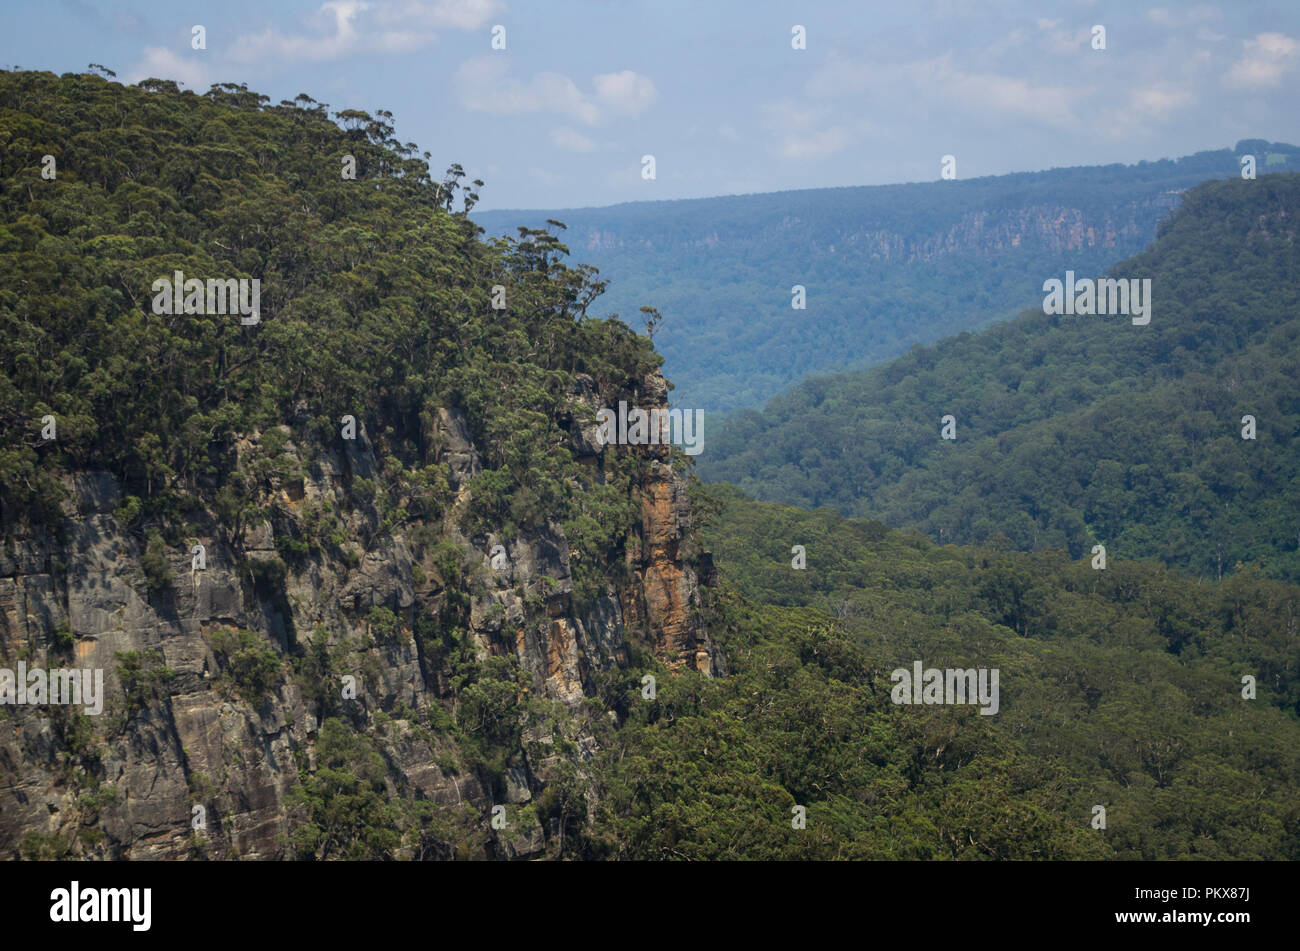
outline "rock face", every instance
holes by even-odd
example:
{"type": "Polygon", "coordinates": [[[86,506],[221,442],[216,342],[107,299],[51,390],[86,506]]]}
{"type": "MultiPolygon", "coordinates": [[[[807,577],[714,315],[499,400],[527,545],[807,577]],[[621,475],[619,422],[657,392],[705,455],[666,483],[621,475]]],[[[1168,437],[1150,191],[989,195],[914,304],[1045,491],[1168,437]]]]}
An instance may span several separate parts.
{"type": "MultiPolygon", "coordinates": [[[[696,546],[689,498],[685,481],[670,462],[667,446],[644,447],[649,462],[646,474],[637,490],[641,526],[626,546],[626,563],[631,581],[620,593],[618,607],[627,625],[647,632],[657,656],[672,668],[690,668],[709,676],[724,672],[720,655],[714,648],[701,621],[702,612],[700,582],[695,564],[703,555],[696,546]]],[[[668,383],[659,373],[649,375],[635,405],[643,409],[668,408],[668,383]]],[[[593,428],[581,433],[577,444],[590,455],[600,451],[593,428]]],[[[574,395],[594,413],[597,408],[589,392],[574,395]]],[[[608,447],[604,451],[626,451],[626,447],[608,447]]]]}
{"type": "Polygon", "coordinates": [[[948,255],[993,256],[1021,247],[1053,251],[1073,251],[1092,248],[1116,248],[1135,253],[1150,239],[1153,223],[1180,204],[1180,188],[1139,195],[1100,213],[1072,205],[1024,202],[1016,195],[995,206],[967,210],[927,231],[905,226],[868,227],[876,216],[864,208],[858,216],[835,221],[830,227],[812,228],[825,222],[817,217],[764,217],[755,211],[758,228],[726,229],[720,237],[713,217],[684,223],[674,218],[672,236],[649,234],[639,218],[637,228],[619,227],[596,221],[583,225],[584,215],[573,216],[585,250],[592,253],[620,253],[662,251],[665,245],[679,244],[700,249],[779,241],[785,232],[806,233],[799,245],[818,255],[853,255],[867,262],[929,262],[948,255]],[[693,225],[699,230],[683,237],[677,229],[693,225]]]}
{"type": "MultiPolygon", "coordinates": [[[[258,517],[232,534],[209,514],[182,543],[166,543],[166,571],[148,563],[145,543],[121,521],[122,489],[110,474],[89,472],[71,476],[64,521],[57,532],[9,529],[0,548],[0,667],[102,668],[107,703],[99,716],[84,716],[78,706],[0,706],[0,856],[71,854],[96,858],[287,857],[299,805],[291,792],[315,767],[316,743],[326,714],[346,717],[370,736],[383,759],[388,796],[483,817],[481,846],[465,857],[525,857],[545,853],[545,835],[538,824],[496,832],[486,822],[495,799],[525,805],[544,789],[557,755],[518,754],[490,790],[447,735],[425,727],[431,718],[456,707],[454,662],[419,633],[424,622],[462,604],[466,639],[478,661],[512,656],[525,676],[525,690],[580,715],[596,675],[626,664],[635,641],[673,668],[713,675],[724,671],[702,621],[696,549],[686,484],[662,447],[646,447],[647,475],[632,490],[641,514],[603,591],[575,605],[572,555],[561,526],[552,524],[505,539],[491,532],[469,538],[457,516],[472,494],[466,483],[484,469],[463,415],[447,408],[436,421],[454,504],[441,519],[381,532],[379,514],[347,491],[357,479],[374,479],[379,467],[363,426],[345,450],[303,454],[289,441],[283,451],[301,463],[302,479],[288,479],[258,517]],[[285,563],[285,541],[325,513],[337,520],[342,541],[285,563]],[[355,695],[335,700],[332,678],[353,678],[355,695]],[[312,675],[312,658],[328,658],[330,677],[312,675]],[[411,543],[416,531],[435,536],[441,547],[411,543]],[[270,671],[251,689],[259,657],[270,671]]],[[[575,416],[570,435],[575,453],[598,472],[601,452],[642,451],[641,447],[601,446],[575,416]]],[[[666,386],[655,376],[641,395],[645,405],[665,405],[666,386]]],[[[590,756],[596,741],[582,730],[573,738],[578,763],[590,756]]],[[[594,409],[594,389],[581,382],[573,401],[594,409]]],[[[531,748],[550,750],[553,738],[542,731],[531,748]]],[[[240,450],[255,453],[262,437],[253,435],[240,450]]]]}
{"type": "Polygon", "coordinates": [[[624,617],[634,618],[653,632],[656,652],[672,667],[687,666],[709,675],[714,673],[715,653],[699,624],[699,583],[695,569],[683,561],[683,546],[689,545],[690,507],[683,482],[670,468],[655,461],[651,465],[651,479],[644,488],[641,496],[642,534],[635,545],[629,545],[627,559],[636,581],[623,592],[624,617]]]}

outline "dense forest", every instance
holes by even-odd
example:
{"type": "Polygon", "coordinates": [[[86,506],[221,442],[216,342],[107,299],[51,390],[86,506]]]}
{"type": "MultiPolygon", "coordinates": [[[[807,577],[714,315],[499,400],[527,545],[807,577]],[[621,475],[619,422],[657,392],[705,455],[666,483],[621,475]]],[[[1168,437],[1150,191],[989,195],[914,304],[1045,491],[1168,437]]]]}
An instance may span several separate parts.
{"type": "MultiPolygon", "coordinates": [[[[302,446],[341,445],[340,420],[347,414],[379,445],[380,480],[358,487],[380,511],[385,529],[448,505],[446,465],[434,462],[433,417],[441,406],[461,407],[487,456],[475,502],[480,517],[510,528],[566,520],[594,561],[629,516],[616,491],[574,492],[581,469],[556,443],[559,407],[580,374],[607,388],[625,385],[662,362],[646,342],[617,322],[587,318],[586,308],[602,289],[590,268],[566,268],[555,227],[485,244],[465,214],[477,197],[456,166],[438,183],[413,145],[397,142],[387,114],[346,110],[335,115],[306,95],[276,105],[242,87],[219,86],[202,97],[159,80],[128,88],[96,76],[29,73],[4,73],[0,117],[6,175],[0,198],[0,276],[6,289],[0,301],[0,418],[9,437],[0,449],[0,508],[5,518],[58,519],[61,473],[83,469],[112,472],[126,488],[123,516],[140,537],[184,535],[186,514],[209,506],[236,535],[254,518],[261,485],[293,481],[279,435],[236,457],[241,435],[291,422],[302,446]],[[259,278],[262,322],[253,327],[219,314],[151,314],[151,283],[178,270],[193,278],[259,278]],[[496,285],[509,287],[505,309],[489,306],[496,285]],[[54,156],[57,178],[44,179],[42,155],[54,156]],[[57,439],[42,438],[45,416],[55,419],[57,439]],[[356,160],[356,180],[344,178],[345,156],[356,160]]],[[[311,536],[282,540],[287,556],[334,545],[333,517],[322,512],[311,536]]]]}
{"type": "Polygon", "coordinates": [[[1032,858],[1296,858],[1300,853],[1300,681],[1299,588],[1245,571],[1219,583],[1195,582],[1153,563],[1112,564],[1102,571],[1055,553],[1021,554],[990,546],[945,546],[868,521],[750,501],[729,487],[709,487],[719,516],[706,534],[730,591],[728,651],[736,669],[725,682],[687,689],[620,732],[612,776],[641,790],[611,797],[615,827],[635,842],[689,857],[1032,858]],[[1001,710],[982,717],[974,707],[894,705],[890,672],[919,660],[932,667],[1000,667],[1001,710]],[[790,831],[790,808],[807,806],[807,831],[790,831]],[[1257,678],[1258,699],[1242,699],[1242,676],[1257,678]],[[1096,804],[1106,808],[1106,831],[1089,826],[1096,804]],[[792,546],[805,548],[806,568],[792,568],[792,546]],[[785,819],[781,841],[770,838],[785,819]]]}
{"type": "MultiPolygon", "coordinates": [[[[52,704],[0,708],[0,855],[6,858],[470,859],[475,858],[1300,859],[1300,597],[1283,549],[1213,581],[1160,566],[1114,522],[1091,523],[1114,551],[1105,571],[1092,568],[1074,536],[1048,520],[1035,554],[987,490],[974,503],[998,525],[959,547],[834,512],[777,506],[683,477],[691,463],[677,448],[596,445],[591,406],[667,396],[652,341],[596,310],[604,284],[587,264],[567,265],[560,223],[484,241],[458,166],[438,181],[383,110],[333,112],[306,96],[276,104],[238,85],[195,95],[158,79],[127,87],[94,75],[0,72],[0,330],[0,665],[108,666],[103,716],[52,704]],[[895,704],[890,672],[916,664],[999,669],[1000,709],[895,704]],[[178,270],[197,278],[259,278],[262,320],[246,326],[233,314],[156,314],[151,283],[178,270]],[[196,538],[208,546],[203,569],[189,555],[196,538]]],[[[1294,351],[1296,177],[1287,175],[1197,189],[1151,250],[1120,267],[1161,287],[1150,327],[1031,317],[873,370],[878,442],[918,454],[875,476],[901,477],[926,453],[996,446],[999,432],[1057,421],[1068,436],[1124,429],[1123,401],[1186,400],[1231,368],[1232,401],[1209,394],[1143,455],[1151,482],[1191,492],[1177,456],[1185,439],[1263,527],[1293,524],[1263,490],[1295,470],[1289,355],[1294,351]],[[1259,443],[1221,446],[1199,435],[1248,411],[1260,417],[1259,443]],[[922,450],[909,433],[937,441],[940,412],[958,414],[959,443],[922,450]]],[[[775,408],[830,459],[885,457],[836,429],[775,408]]],[[[767,429],[749,417],[754,450],[792,452],[795,429],[767,429]]],[[[1176,495],[1152,516],[1205,528],[1176,495]]],[[[1018,457],[1025,492],[1039,492],[1034,460],[1018,457]]],[[[1262,543],[1225,534],[1225,557],[1262,543]]],[[[1064,465],[1074,447],[1054,442],[1042,451],[1064,465]]]]}
{"type": "MultiPolygon", "coordinates": [[[[39,711],[0,709],[0,772],[6,777],[0,836],[6,855],[120,857],[140,847],[138,830],[170,829],[155,855],[188,854],[190,802],[225,818],[192,846],[194,854],[329,857],[381,854],[513,854],[484,823],[463,816],[558,781],[540,758],[529,766],[520,733],[533,709],[533,741],[551,743],[573,713],[547,693],[580,703],[595,660],[579,662],[577,638],[602,636],[615,656],[651,626],[630,546],[642,527],[640,494],[672,478],[671,453],[598,452],[587,435],[597,405],[652,398],[661,357],[626,325],[587,314],[602,286],[590,268],[565,266],[560,223],[486,243],[466,214],[478,196],[457,165],[437,181],[414,145],[398,142],[387,112],[333,112],[305,95],[280,103],[228,83],[199,96],[158,79],[127,87],[94,74],[0,73],[0,279],[0,421],[0,666],[63,664],[75,657],[109,667],[109,713],[98,719],[55,706],[39,711]],[[179,271],[187,278],[260,280],[260,321],[216,313],[157,313],[152,284],[179,271]],[[212,697],[275,745],[184,732],[210,716],[212,697]],[[546,665],[548,651],[574,656],[544,690],[521,664],[546,665]],[[451,792],[464,807],[431,812],[431,799],[451,792]],[[640,613],[623,623],[615,594],[640,613]],[[356,698],[340,699],[343,677],[352,677],[356,698]],[[268,820],[249,810],[278,802],[268,820]]],[[[530,804],[518,848],[534,849],[530,804]]]]}
{"type": "Polygon", "coordinates": [[[1300,148],[1285,144],[1246,139],[1229,148],[1128,166],[1082,167],[964,179],[935,182],[823,189],[675,201],[652,201],[557,211],[485,211],[471,215],[492,234],[514,234],[515,226],[557,218],[566,222],[574,251],[610,282],[601,306],[628,317],[651,304],[664,316],[654,335],[679,405],[719,412],[756,407],[806,376],[865,367],[903,355],[908,349],[1012,317],[1048,275],[1071,269],[1091,276],[1142,250],[1154,237],[1158,221],[1178,204],[1180,192],[1209,179],[1240,177],[1240,155],[1257,155],[1260,173],[1300,169],[1300,148]],[[792,309],[794,284],[806,288],[805,310],[792,309]]]}
{"type": "Polygon", "coordinates": [[[703,476],[735,483],[757,498],[811,507],[826,505],[896,527],[913,527],[940,541],[976,544],[1003,537],[1020,550],[1067,549],[1075,558],[1102,544],[1112,558],[1156,558],[1200,577],[1219,577],[1241,562],[1256,563],[1267,576],[1300,580],[1300,389],[1294,368],[1300,340],[1300,256],[1295,222],[1300,210],[1300,175],[1205,183],[1192,191],[1149,249],[1114,267],[1112,276],[1151,279],[1154,305],[1149,326],[1134,326],[1127,317],[1044,315],[1042,304],[980,335],[963,334],[868,371],[808,380],[759,411],[731,417],[698,461],[703,476]],[[941,439],[942,417],[955,416],[955,440],[941,439]],[[1255,439],[1243,439],[1246,415],[1254,418],[1255,439]]]}

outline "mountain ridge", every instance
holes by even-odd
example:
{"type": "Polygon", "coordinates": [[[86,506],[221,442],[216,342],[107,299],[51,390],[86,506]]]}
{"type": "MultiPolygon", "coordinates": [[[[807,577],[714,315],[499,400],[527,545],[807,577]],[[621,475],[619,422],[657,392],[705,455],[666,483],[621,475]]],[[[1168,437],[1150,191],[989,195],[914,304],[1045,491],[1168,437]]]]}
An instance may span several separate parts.
{"type": "Polygon", "coordinates": [[[1112,277],[1153,279],[1157,299],[1150,327],[1132,327],[1127,318],[1047,315],[1040,306],[978,334],[962,334],[869,370],[807,380],[757,412],[738,413],[723,426],[698,464],[705,479],[734,482],[762,499],[815,507],[829,503],[852,515],[879,519],[894,527],[915,527],[940,540],[980,542],[1002,533],[1017,548],[1065,547],[1076,557],[1096,543],[1130,557],[1156,557],[1204,575],[1263,557],[1276,577],[1297,578],[1297,537],[1285,527],[1300,518],[1300,494],[1294,481],[1300,425],[1300,393],[1286,364],[1300,334],[1295,315],[1300,277],[1294,222],[1300,214],[1300,175],[1283,173],[1246,181],[1211,181],[1193,189],[1150,247],[1111,269],[1112,277]],[[942,416],[956,416],[957,441],[939,440],[942,416]],[[1247,414],[1259,424],[1256,440],[1240,438],[1247,414]]]}
{"type": "MultiPolygon", "coordinates": [[[[663,316],[654,337],[675,386],[674,404],[720,413],[759,405],[805,376],[872,365],[964,330],[976,330],[1013,315],[1016,302],[1038,287],[1045,272],[1098,272],[1141,250],[1154,236],[1157,223],[1178,204],[1180,192],[1212,177],[1239,177],[1238,152],[1224,149],[1136,165],[1091,166],[946,181],[804,190],[551,211],[490,211],[471,215],[490,234],[514,234],[515,227],[549,218],[566,222],[566,242],[610,284],[600,304],[604,311],[635,317],[641,306],[654,306],[663,316]],[[804,288],[804,309],[793,309],[795,284],[804,288]]],[[[1243,139],[1236,147],[1255,149],[1261,174],[1268,154],[1300,169],[1300,150],[1287,144],[1243,139]]]]}

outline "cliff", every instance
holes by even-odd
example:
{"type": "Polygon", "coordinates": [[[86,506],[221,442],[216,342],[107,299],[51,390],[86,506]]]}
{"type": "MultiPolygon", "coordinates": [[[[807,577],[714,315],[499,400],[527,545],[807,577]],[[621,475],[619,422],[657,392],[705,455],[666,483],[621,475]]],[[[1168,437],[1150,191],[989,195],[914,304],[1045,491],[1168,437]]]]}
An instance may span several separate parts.
{"type": "MultiPolygon", "coordinates": [[[[166,551],[167,586],[150,591],[145,551],[120,518],[122,488],[108,472],[73,473],[61,524],[30,534],[8,534],[0,555],[0,660],[4,666],[103,668],[108,702],[100,716],[77,715],[78,708],[6,707],[0,718],[0,853],[15,858],[22,847],[96,858],[286,857],[299,807],[291,791],[316,768],[315,745],[324,718],[338,715],[375,741],[387,796],[447,808],[479,828],[462,855],[513,856],[545,853],[548,837],[539,822],[495,831],[488,820],[495,802],[525,803],[546,790],[556,736],[544,728],[511,752],[497,784],[467,764],[453,734],[429,726],[454,715],[459,701],[457,658],[421,627],[430,619],[454,617],[476,662],[505,657],[523,673],[518,690],[563,705],[576,732],[569,762],[581,764],[595,740],[582,725],[596,676],[627,664],[630,649],[640,645],[671,667],[713,674],[719,659],[701,620],[699,581],[690,561],[695,532],[682,473],[662,447],[653,447],[645,480],[632,488],[639,520],[620,558],[626,577],[581,606],[573,602],[572,550],[556,524],[506,540],[494,532],[470,537],[459,525],[482,461],[461,412],[447,408],[438,414],[439,453],[457,501],[441,519],[380,532],[376,511],[358,503],[348,487],[378,476],[375,450],[364,430],[345,449],[302,454],[290,435],[283,454],[301,464],[302,477],[265,494],[265,516],[233,535],[205,512],[209,529],[166,551]],[[357,542],[286,565],[278,553],[314,511],[333,510],[357,542]],[[141,696],[140,657],[148,670],[165,671],[152,695],[141,696]],[[409,539],[430,531],[444,544],[416,549],[409,539]],[[193,569],[195,544],[204,546],[204,568],[193,569]],[[264,661],[260,688],[247,668],[264,661]],[[355,698],[344,699],[346,677],[355,677],[355,698]],[[193,828],[195,806],[204,807],[202,829],[193,828]]],[[[601,447],[575,423],[569,442],[599,481],[604,453],[641,451],[624,446],[601,447]]],[[[645,391],[663,396],[667,387],[656,377],[645,391]]],[[[243,447],[251,452],[261,439],[254,433],[243,447]]]]}
{"type": "Polygon", "coordinates": [[[627,401],[647,409],[666,405],[668,386],[650,340],[589,310],[605,287],[588,267],[567,267],[558,226],[488,243],[467,216],[478,196],[454,164],[438,182],[413,147],[396,139],[390,113],[335,112],[305,96],[281,103],[228,83],[199,96],[158,79],[126,87],[94,75],[0,72],[0,103],[9,141],[55,162],[7,166],[0,184],[0,281],[16,290],[0,300],[0,694],[18,669],[103,672],[103,709],[67,697],[0,701],[0,853],[7,857],[432,858],[575,856],[603,799],[588,762],[613,739],[648,676],[672,682],[720,673],[685,478],[680,447],[605,445],[595,438],[597,410],[627,401]],[[183,280],[184,300],[158,298],[183,280]]]}
{"type": "MultiPolygon", "coordinates": [[[[1033,298],[1047,277],[1068,270],[1095,275],[1146,247],[1187,190],[1209,179],[1240,179],[1242,154],[1255,154],[1261,175],[1300,168],[1300,150],[1285,144],[1246,139],[1224,149],[1157,161],[975,177],[959,155],[956,180],[814,189],[669,201],[650,200],[593,208],[475,212],[473,217],[491,233],[512,233],[518,224],[560,219],[588,262],[610,281],[609,308],[631,315],[650,301],[665,315],[655,339],[681,404],[721,412],[760,407],[795,383],[811,375],[863,368],[898,358],[916,344],[926,345],[1007,319],[1033,298]],[[796,284],[806,291],[801,307],[791,299],[796,284]]],[[[647,200],[660,194],[647,184],[647,200]]],[[[929,173],[939,175],[937,155],[929,173]]]]}

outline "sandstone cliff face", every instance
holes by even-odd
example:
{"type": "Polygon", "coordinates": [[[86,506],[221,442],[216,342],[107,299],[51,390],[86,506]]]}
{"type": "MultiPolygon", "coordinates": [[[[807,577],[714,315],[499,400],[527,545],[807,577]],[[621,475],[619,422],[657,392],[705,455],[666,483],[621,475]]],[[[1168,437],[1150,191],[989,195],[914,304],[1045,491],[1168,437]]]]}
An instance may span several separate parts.
{"type": "Polygon", "coordinates": [[[984,211],[969,213],[945,230],[906,238],[895,232],[869,230],[844,235],[843,248],[863,247],[871,258],[883,261],[931,261],[947,255],[997,255],[1023,246],[1056,252],[1098,248],[1139,247],[1147,237],[1148,221],[1177,206],[1179,196],[1172,192],[1098,216],[1090,216],[1079,208],[1050,205],[1031,205],[994,212],[984,211]]]}
{"type": "Polygon", "coordinates": [[[690,510],[683,483],[670,469],[656,462],[651,465],[651,480],[644,488],[641,500],[642,534],[628,549],[627,558],[635,580],[622,594],[624,616],[636,620],[653,632],[656,651],[672,667],[686,666],[710,675],[714,672],[715,656],[698,623],[698,580],[695,569],[683,562],[682,550],[690,524],[690,510]]]}
{"type": "MultiPolygon", "coordinates": [[[[1180,192],[1174,190],[1122,203],[1104,214],[1094,214],[1074,206],[1051,204],[1024,204],[966,212],[945,228],[928,231],[873,226],[873,221],[865,220],[844,225],[829,234],[813,232],[814,219],[792,216],[768,225],[757,234],[769,239],[784,233],[800,235],[799,243],[815,256],[823,254],[856,256],[874,262],[929,262],[948,255],[993,256],[1024,247],[1054,252],[1103,248],[1137,252],[1150,238],[1151,222],[1179,206],[1180,192]]],[[[635,233],[621,233],[592,226],[587,232],[583,247],[589,252],[656,250],[656,242],[635,233]]],[[[684,241],[693,248],[713,250],[721,245],[749,243],[757,238],[752,229],[721,236],[712,228],[684,241]]]]}
{"type": "MultiPolygon", "coordinates": [[[[638,489],[641,527],[626,547],[626,562],[631,583],[621,591],[619,601],[623,617],[630,626],[647,632],[656,654],[672,668],[690,668],[709,676],[722,672],[721,660],[701,622],[700,582],[695,564],[700,554],[696,546],[689,498],[685,481],[669,462],[665,446],[645,447],[644,451],[650,460],[646,477],[638,489]]],[[[650,375],[636,405],[646,408],[667,408],[669,387],[661,374],[650,375]]]]}
{"type": "MultiPolygon", "coordinates": [[[[423,726],[431,709],[455,709],[452,663],[417,636],[419,621],[461,604],[476,657],[515,657],[531,691],[579,714],[596,674],[628,662],[630,640],[639,641],[669,666],[713,675],[721,665],[702,623],[689,499],[681,475],[660,451],[643,483],[633,487],[642,520],[625,545],[617,581],[583,605],[574,605],[570,548],[558,524],[517,535],[466,537],[457,520],[471,493],[465,483],[483,468],[462,415],[444,410],[437,423],[455,502],[439,523],[379,531],[379,514],[347,492],[354,480],[376,478],[376,454],[363,428],[344,451],[322,451],[302,460],[303,479],[286,485],[235,538],[208,516],[184,547],[168,546],[169,587],[151,589],[141,541],[120,522],[121,488],[108,473],[76,474],[60,531],[10,532],[0,548],[0,667],[103,668],[108,702],[99,717],[77,717],[80,707],[0,706],[0,855],[11,859],[43,842],[55,853],[100,858],[285,857],[297,807],[290,791],[315,765],[315,744],[326,709],[336,708],[371,736],[384,759],[389,796],[420,800],[482,817],[482,847],[469,855],[514,857],[541,854],[546,839],[540,826],[494,832],[487,820],[496,795],[468,768],[449,738],[423,726]],[[337,513],[347,542],[284,568],[277,549],[285,528],[324,510],[337,513]],[[233,631],[251,632],[247,657],[269,650],[278,663],[259,697],[232,682],[233,631]],[[324,703],[320,685],[293,666],[316,654],[331,657],[331,677],[352,676],[356,697],[324,703]],[[130,651],[173,673],[151,698],[140,699],[140,678],[122,666],[130,651]],[[447,567],[411,542],[413,531],[431,532],[459,552],[460,578],[444,577],[447,567]],[[194,570],[192,546],[203,545],[206,564],[194,570]]],[[[522,749],[504,772],[504,799],[523,804],[545,787],[559,754],[532,756],[522,749]]],[[[600,445],[575,424],[572,443],[599,479],[599,453],[642,450],[600,445]]],[[[593,737],[579,728],[568,757],[579,764],[592,753],[593,737]]],[[[662,406],[667,387],[655,377],[644,398],[662,406]]],[[[551,748],[546,730],[531,736],[534,750],[551,748]]]]}

